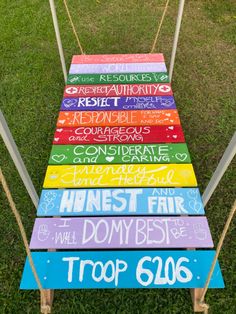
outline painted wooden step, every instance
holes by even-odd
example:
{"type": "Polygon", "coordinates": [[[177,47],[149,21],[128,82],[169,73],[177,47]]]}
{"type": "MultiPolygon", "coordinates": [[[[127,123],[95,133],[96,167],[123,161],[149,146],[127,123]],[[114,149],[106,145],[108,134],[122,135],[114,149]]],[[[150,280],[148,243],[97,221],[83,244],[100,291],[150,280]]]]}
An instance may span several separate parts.
{"type": "Polygon", "coordinates": [[[67,84],[71,85],[90,84],[137,84],[142,83],[140,84],[147,83],[167,83],[169,82],[169,78],[166,72],[149,72],[145,73],[135,73],[103,74],[69,74],[67,80],[67,84]]]}
{"type": "Polygon", "coordinates": [[[164,62],[164,55],[161,53],[155,53],[153,54],[115,54],[83,55],[74,55],[72,58],[72,64],[92,64],[101,63],[99,64],[108,63],[134,63],[143,62],[141,63],[148,62],[164,62]]]}
{"type": "Polygon", "coordinates": [[[97,188],[95,189],[54,189],[42,190],[37,213],[38,216],[79,216],[130,215],[204,215],[204,210],[200,194],[198,188],[128,188],[124,189],[120,188],[105,189],[97,188]]]}
{"type": "Polygon", "coordinates": [[[48,166],[44,182],[44,188],[57,188],[102,187],[181,187],[193,187],[197,186],[197,183],[192,165],[190,164],[135,164],[126,164],[122,165],[68,165],[48,166]]]}
{"type": "Polygon", "coordinates": [[[64,90],[64,97],[107,97],[128,96],[168,96],[172,96],[173,94],[170,83],[162,83],[156,84],[152,84],[121,84],[87,85],[67,85],[64,90]]]}
{"type": "Polygon", "coordinates": [[[175,248],[212,248],[213,244],[209,228],[206,217],[149,217],[145,216],[135,217],[95,217],[51,218],[36,218],[30,244],[30,249],[120,249],[175,248]]]}
{"type": "Polygon", "coordinates": [[[92,111],[88,112],[84,111],[61,111],[58,118],[57,123],[57,127],[67,127],[90,126],[137,126],[141,125],[145,126],[152,125],[180,125],[180,121],[178,111],[173,109],[171,110],[149,110],[113,111],[92,111]]]}
{"type": "Polygon", "coordinates": [[[169,126],[133,126],[123,127],[119,126],[111,127],[81,127],[75,128],[71,127],[63,128],[57,128],[54,135],[53,144],[118,144],[122,144],[161,143],[180,143],[185,142],[183,131],[181,125],[171,125],[169,126]]]}
{"type": "MultiPolygon", "coordinates": [[[[179,250],[169,251],[146,251],[85,251],[81,252],[75,251],[67,252],[32,252],[33,260],[44,289],[87,289],[94,288],[98,289],[111,288],[203,288],[214,257],[215,251],[210,251],[206,250],[202,251],[179,250]]],[[[27,259],[24,270],[20,288],[23,289],[38,289],[27,259]]],[[[220,268],[217,261],[209,287],[212,288],[224,288],[224,284],[220,268]]]]}
{"type": "Polygon", "coordinates": [[[173,96],[141,96],[139,97],[91,97],[69,98],[64,98],[61,104],[61,109],[59,110],[66,111],[77,111],[75,110],[84,111],[88,111],[93,110],[97,111],[102,110],[100,111],[117,110],[155,110],[176,109],[175,101],[173,96]]]}
{"type": "Polygon", "coordinates": [[[134,63],[106,63],[102,64],[98,63],[94,64],[71,64],[69,71],[69,74],[93,74],[118,73],[132,73],[161,72],[167,72],[167,69],[165,63],[163,62],[156,63],[152,62],[144,63],[136,62],[134,63]]]}
{"type": "Polygon", "coordinates": [[[180,143],[182,144],[134,144],[118,145],[114,144],[106,145],[53,145],[52,148],[49,160],[49,165],[53,164],[57,165],[62,164],[104,164],[143,163],[190,163],[191,161],[189,154],[188,149],[186,144],[180,143]]]}

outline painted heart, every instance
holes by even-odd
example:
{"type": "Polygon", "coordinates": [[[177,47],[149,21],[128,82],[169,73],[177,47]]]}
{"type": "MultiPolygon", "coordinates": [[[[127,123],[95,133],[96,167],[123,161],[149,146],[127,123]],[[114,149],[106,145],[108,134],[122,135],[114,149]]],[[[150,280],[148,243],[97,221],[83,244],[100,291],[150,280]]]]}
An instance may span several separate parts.
{"type": "Polygon", "coordinates": [[[168,129],[173,130],[174,128],[175,127],[172,126],[168,127],[168,129]]]}
{"type": "Polygon", "coordinates": [[[166,75],[162,75],[160,78],[162,81],[168,78],[168,76],[166,75]]]}
{"type": "Polygon", "coordinates": [[[52,160],[58,163],[62,162],[62,161],[67,157],[63,154],[59,155],[54,155],[52,156],[52,160]]]}
{"type": "Polygon", "coordinates": [[[57,132],[62,132],[64,130],[62,129],[56,129],[57,132]]]}
{"type": "Polygon", "coordinates": [[[59,120],[57,121],[61,124],[64,124],[65,122],[65,120],[59,120]]]}
{"type": "Polygon", "coordinates": [[[59,141],[59,138],[54,138],[54,141],[57,141],[55,142],[59,141]]]}
{"type": "Polygon", "coordinates": [[[76,99],[64,99],[63,102],[64,105],[68,105],[66,106],[69,107],[76,104],[77,100],[76,102],[76,99]]]}
{"type": "Polygon", "coordinates": [[[175,156],[177,160],[181,161],[185,161],[186,160],[188,156],[187,153],[176,153],[175,156]]]}
{"type": "Polygon", "coordinates": [[[166,116],[170,117],[172,115],[169,113],[167,113],[166,116]]]}
{"type": "Polygon", "coordinates": [[[77,81],[77,77],[74,77],[68,80],[71,82],[76,82],[77,81]]]}
{"type": "Polygon", "coordinates": [[[74,105],[72,104],[65,104],[63,105],[67,108],[69,108],[74,105]]]}
{"type": "Polygon", "coordinates": [[[173,139],[174,137],[176,140],[177,136],[178,135],[173,135],[173,139]]]}
{"type": "Polygon", "coordinates": [[[202,208],[202,204],[199,202],[195,200],[190,200],[189,205],[196,213],[199,213],[200,212],[202,208]]]}
{"type": "Polygon", "coordinates": [[[114,160],[114,156],[110,156],[110,158],[108,155],[105,159],[109,162],[112,162],[114,160]]]}

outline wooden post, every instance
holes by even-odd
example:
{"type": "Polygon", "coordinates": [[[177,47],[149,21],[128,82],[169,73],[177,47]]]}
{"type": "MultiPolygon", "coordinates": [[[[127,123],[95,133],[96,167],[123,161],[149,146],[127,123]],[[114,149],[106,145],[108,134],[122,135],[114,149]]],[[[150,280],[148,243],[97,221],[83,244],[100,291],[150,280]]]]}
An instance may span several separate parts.
{"type": "Polygon", "coordinates": [[[193,288],[195,289],[190,289],[191,297],[192,297],[193,307],[193,311],[196,312],[204,312],[204,309],[199,305],[199,301],[202,294],[203,289],[201,288],[193,288]]]}
{"type": "MultiPolygon", "coordinates": [[[[192,298],[193,307],[193,311],[196,312],[204,312],[204,309],[200,306],[199,305],[199,301],[202,294],[203,288],[194,288],[190,289],[191,298],[192,298]]],[[[196,250],[191,248],[189,249],[187,250],[196,250]]]]}
{"type": "Polygon", "coordinates": [[[44,291],[44,297],[46,297],[46,304],[44,303],[44,299],[42,293],[40,293],[41,305],[41,313],[46,314],[48,314],[52,312],[52,306],[54,294],[54,290],[46,289],[42,291],[44,291]]]}
{"type": "MultiPolygon", "coordinates": [[[[46,304],[44,303],[44,299],[42,293],[40,293],[41,307],[41,313],[43,314],[47,314],[52,313],[52,307],[54,296],[54,290],[50,289],[44,289],[44,297],[46,297],[46,304]],[[45,307],[46,305],[46,309],[45,307]]],[[[49,252],[54,252],[57,250],[51,249],[46,250],[49,252]]]]}

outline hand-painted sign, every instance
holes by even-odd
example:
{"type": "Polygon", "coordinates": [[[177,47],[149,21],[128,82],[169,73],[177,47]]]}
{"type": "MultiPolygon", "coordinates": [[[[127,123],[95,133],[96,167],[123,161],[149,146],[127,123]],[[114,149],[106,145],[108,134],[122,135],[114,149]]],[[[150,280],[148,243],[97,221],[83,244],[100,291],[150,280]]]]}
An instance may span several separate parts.
{"type": "MultiPolygon", "coordinates": [[[[215,253],[213,250],[207,250],[201,251],[197,250],[151,251],[146,250],[140,251],[124,251],[86,251],[80,252],[76,251],[56,252],[32,252],[32,257],[40,280],[44,289],[85,289],[94,288],[98,289],[109,288],[204,288],[213,260],[215,253]]],[[[39,289],[27,259],[24,270],[20,288],[23,289],[39,289]]],[[[224,284],[218,261],[211,277],[209,288],[223,288],[224,284]]]]}
{"type": "Polygon", "coordinates": [[[78,110],[81,111],[85,111],[96,110],[94,111],[104,110],[108,111],[109,110],[151,110],[176,109],[175,101],[173,96],[146,96],[142,97],[92,97],[68,98],[64,98],[61,105],[61,111],[74,111],[78,110]]]}
{"type": "Polygon", "coordinates": [[[198,188],[120,188],[102,189],[98,188],[96,189],[57,189],[43,190],[40,198],[37,215],[40,216],[82,216],[125,215],[200,215],[204,214],[204,210],[200,194],[198,188]]]}
{"type": "Polygon", "coordinates": [[[128,96],[169,96],[173,95],[170,83],[160,83],[158,84],[117,84],[101,85],[103,84],[97,85],[66,85],[64,92],[64,97],[91,97],[95,96],[100,97],[105,97],[128,96]]]}
{"type": "Polygon", "coordinates": [[[88,64],[71,64],[69,71],[69,74],[84,74],[88,73],[89,74],[120,73],[136,73],[157,72],[167,72],[167,70],[166,66],[164,62],[158,63],[151,63],[153,62],[145,63],[141,63],[135,62],[137,63],[120,63],[88,64]]]}
{"type": "Polygon", "coordinates": [[[197,182],[195,176],[193,168],[191,164],[148,164],[124,164],[122,165],[74,165],[70,166],[66,165],[58,166],[48,166],[44,182],[44,188],[83,187],[164,187],[192,187],[197,186],[197,182]]]}
{"type": "Polygon", "coordinates": [[[201,248],[214,247],[206,217],[153,217],[141,216],[139,217],[106,217],[54,218],[36,218],[30,244],[31,249],[104,249],[119,248],[117,249],[130,248],[201,248]]]}
{"type": "Polygon", "coordinates": [[[133,144],[119,145],[113,144],[115,145],[53,145],[49,161],[49,164],[100,164],[144,163],[189,163],[191,162],[188,150],[186,144],[165,144],[161,145],[155,144],[133,144]]]}
{"type": "Polygon", "coordinates": [[[54,137],[53,144],[99,144],[103,143],[108,144],[119,144],[124,143],[128,144],[137,143],[167,143],[184,142],[184,137],[182,129],[180,125],[173,126],[140,126],[118,127],[95,127],[61,128],[57,128],[54,137]]]}
{"type": "Polygon", "coordinates": [[[142,62],[140,63],[151,62],[164,62],[164,57],[162,53],[156,53],[154,54],[116,54],[94,55],[74,55],[72,59],[72,64],[91,64],[116,63],[137,63],[142,62]]]}
{"type": "Polygon", "coordinates": [[[150,125],[179,125],[180,121],[178,111],[173,109],[171,110],[141,110],[119,111],[61,111],[58,118],[57,123],[57,127],[63,127],[70,126],[68,127],[87,126],[127,126],[150,125]]]}
{"type": "Polygon", "coordinates": [[[151,83],[168,83],[169,79],[167,73],[163,72],[151,72],[147,73],[130,73],[108,74],[69,74],[67,80],[67,84],[76,85],[85,84],[83,85],[90,84],[128,84],[151,83]]]}

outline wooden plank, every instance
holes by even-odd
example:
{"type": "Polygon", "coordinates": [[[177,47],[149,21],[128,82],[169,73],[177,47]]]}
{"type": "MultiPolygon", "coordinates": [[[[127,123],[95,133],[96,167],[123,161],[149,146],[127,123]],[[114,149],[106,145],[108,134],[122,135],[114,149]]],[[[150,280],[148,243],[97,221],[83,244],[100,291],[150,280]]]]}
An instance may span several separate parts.
{"type": "Polygon", "coordinates": [[[73,85],[88,84],[124,84],[157,83],[167,83],[170,81],[166,72],[149,72],[147,73],[135,73],[103,74],[69,74],[67,80],[67,84],[73,85]]]}
{"type": "Polygon", "coordinates": [[[54,137],[53,144],[118,144],[125,143],[123,144],[142,143],[175,143],[184,142],[184,136],[181,125],[169,126],[139,126],[119,127],[95,127],[61,128],[57,128],[54,137]]]}
{"type": "Polygon", "coordinates": [[[107,145],[53,145],[49,160],[49,164],[109,164],[138,163],[190,163],[191,161],[188,150],[187,145],[182,143],[180,144],[147,144],[107,145]]]}
{"type": "Polygon", "coordinates": [[[101,63],[95,64],[71,64],[69,71],[69,74],[84,74],[88,73],[89,74],[120,73],[136,73],[157,72],[167,72],[167,70],[166,66],[164,62],[156,63],[139,63],[135,62],[137,63],[109,63],[99,64],[101,63]]]}
{"type": "Polygon", "coordinates": [[[149,217],[145,216],[135,217],[95,217],[51,218],[36,218],[30,244],[30,249],[120,249],[131,248],[135,249],[150,248],[184,248],[188,247],[197,248],[212,248],[213,244],[209,228],[206,217],[149,217]]]}
{"type": "Polygon", "coordinates": [[[171,110],[142,110],[120,111],[92,111],[88,112],[84,111],[61,111],[58,118],[57,123],[57,127],[61,127],[96,126],[123,126],[156,125],[179,125],[180,121],[178,111],[173,109],[171,110]]]}
{"type": "Polygon", "coordinates": [[[192,165],[190,164],[141,164],[137,165],[133,164],[125,164],[123,165],[74,165],[48,166],[44,182],[44,188],[83,187],[164,187],[192,187],[197,186],[197,183],[192,165]]]}
{"type": "Polygon", "coordinates": [[[72,58],[72,64],[80,64],[86,63],[84,64],[109,63],[128,63],[149,62],[164,62],[164,55],[161,53],[155,53],[153,54],[111,54],[89,55],[74,55],[72,58]]]}
{"type": "Polygon", "coordinates": [[[94,97],[92,96],[101,97],[106,97],[129,96],[169,96],[173,95],[170,83],[160,83],[156,84],[116,84],[84,85],[66,85],[64,92],[64,97],[94,97]]]}
{"type": "Polygon", "coordinates": [[[192,297],[193,307],[193,311],[196,312],[204,312],[204,308],[200,306],[199,302],[203,292],[203,288],[193,288],[195,289],[190,289],[191,297],[192,297]]]}
{"type": "MultiPolygon", "coordinates": [[[[94,288],[98,289],[109,288],[203,288],[212,263],[215,251],[204,250],[204,251],[165,250],[151,251],[147,250],[141,251],[128,251],[91,251],[41,252],[32,252],[32,256],[40,279],[45,289],[87,289],[94,288]]],[[[38,289],[27,258],[20,287],[22,289],[38,289]]],[[[224,288],[224,284],[220,268],[217,261],[210,284],[210,288],[224,288]]]]}
{"type": "Polygon", "coordinates": [[[95,189],[56,189],[42,190],[37,213],[38,216],[78,216],[129,215],[204,215],[204,210],[200,194],[198,188],[119,188],[103,189],[97,188],[95,189]]]}
{"type": "Polygon", "coordinates": [[[140,97],[92,97],[69,98],[64,98],[61,104],[61,109],[59,110],[66,111],[74,111],[78,110],[81,111],[85,111],[96,110],[94,111],[104,110],[108,111],[109,110],[155,110],[176,109],[175,101],[173,96],[142,96],[140,97]]]}
{"type": "Polygon", "coordinates": [[[48,310],[47,314],[53,313],[52,312],[52,308],[54,296],[54,290],[47,289],[43,289],[43,295],[41,291],[40,294],[40,301],[41,313],[45,313],[45,306],[47,306],[47,310],[48,310]],[[45,300],[46,301],[46,305],[45,302],[45,300]],[[45,299],[46,297],[46,300],[45,299]]]}

